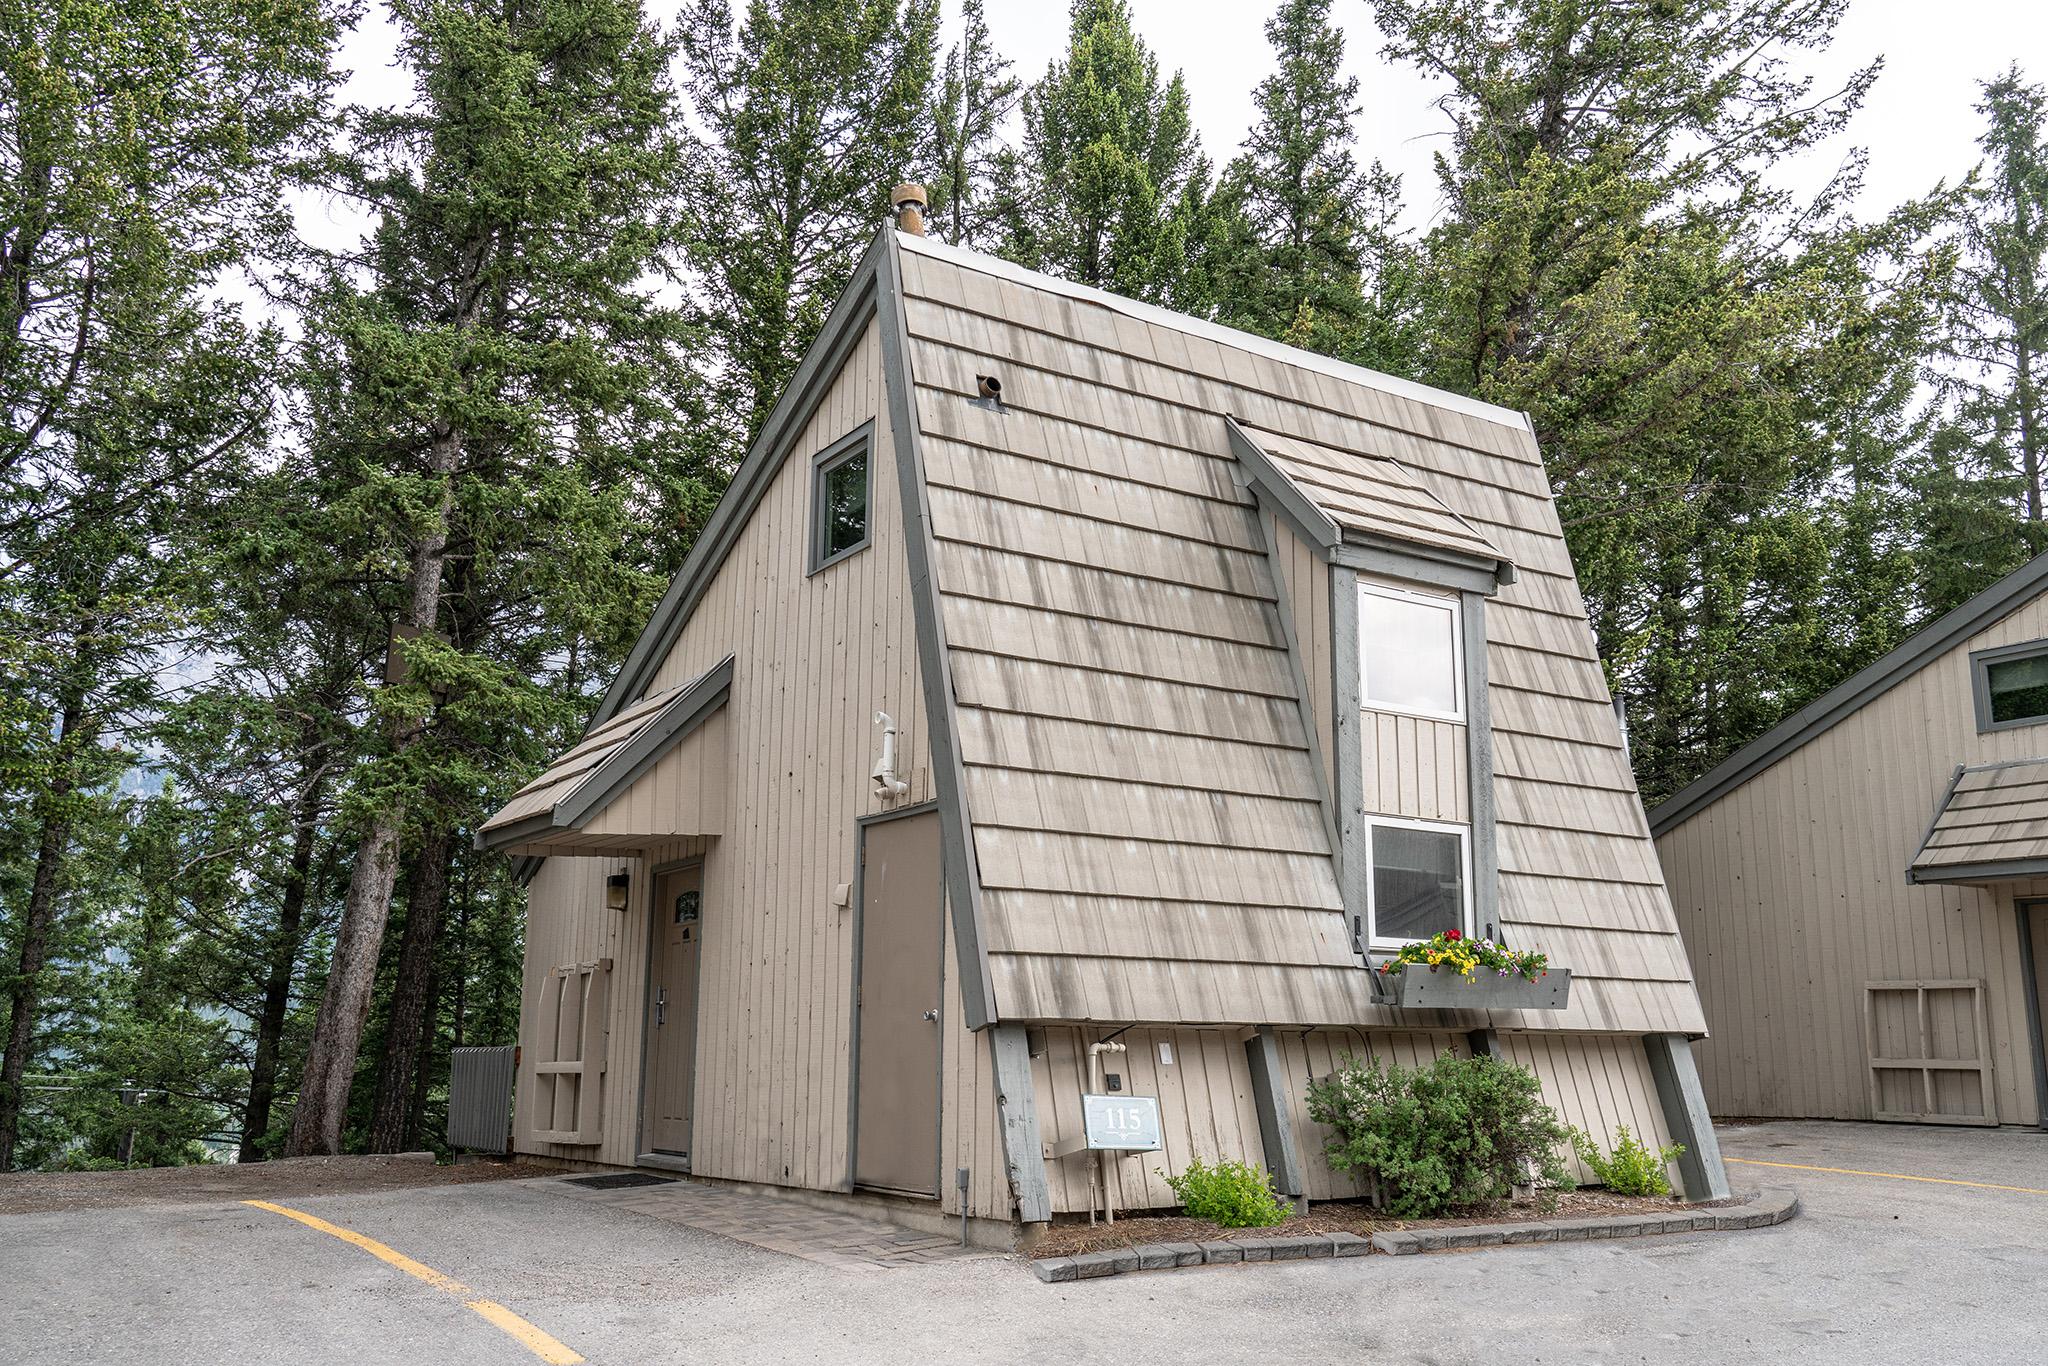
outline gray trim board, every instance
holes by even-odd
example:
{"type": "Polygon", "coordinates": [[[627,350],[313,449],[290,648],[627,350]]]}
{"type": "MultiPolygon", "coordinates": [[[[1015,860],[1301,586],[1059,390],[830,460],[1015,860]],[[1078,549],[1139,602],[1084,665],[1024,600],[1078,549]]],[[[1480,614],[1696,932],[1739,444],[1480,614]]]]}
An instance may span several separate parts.
{"type": "Polygon", "coordinates": [[[1482,933],[1504,941],[1499,924],[1499,862],[1497,846],[1493,746],[1491,730],[1487,632],[1484,593],[1463,593],[1462,619],[1469,804],[1474,918],[1482,933]]]}
{"type": "Polygon", "coordinates": [[[879,239],[862,259],[792,379],[775,404],[720,501],[596,710],[586,731],[602,724],[642,693],[702,597],[779,470],[804,425],[837,376],[844,360],[857,344],[874,307],[878,265],[885,251],[879,239]]]}
{"type": "Polygon", "coordinates": [[[2048,857],[1967,864],[1949,865],[1923,871],[1908,869],[1907,881],[1913,885],[1967,884],[2011,880],[2048,878],[2048,857]]]}
{"type": "Polygon", "coordinates": [[[1244,1041],[1265,1160],[1281,1193],[1299,1212],[1307,1209],[1304,1170],[1292,1125],[1288,1121],[1290,1110],[1285,1071],[1274,1027],[1263,1024],[1244,1041]]]}
{"type": "Polygon", "coordinates": [[[1369,859],[1366,847],[1368,835],[1363,813],[1363,767],[1360,696],[1361,688],[1358,583],[1356,572],[1338,564],[1330,569],[1333,743],[1335,755],[1337,818],[1340,836],[1340,886],[1354,950],[1365,963],[1369,947],[1365,919],[1368,896],[1369,859]]]}
{"type": "Polygon", "coordinates": [[[872,545],[873,507],[876,486],[874,466],[874,418],[870,418],[812,456],[809,507],[810,521],[806,576],[814,575],[872,545]],[[826,516],[824,505],[826,477],[836,468],[858,456],[865,456],[864,470],[867,502],[862,535],[857,542],[830,554],[825,551],[826,516]]]}
{"type": "Polygon", "coordinates": [[[1659,1033],[1643,1036],[1643,1043],[1670,1136],[1685,1148],[1677,1162],[1683,1194],[1691,1202],[1726,1199],[1730,1193],[1726,1171],[1692,1052],[1691,1040],[1683,1034],[1659,1033]]]}
{"type": "Polygon", "coordinates": [[[1970,654],[1971,686],[1978,733],[1986,733],[2015,729],[2048,723],[2048,714],[2024,717],[2000,722],[1993,720],[1988,675],[1988,666],[2018,659],[2048,655],[2048,640],[2035,640],[1975,651],[1970,654]]]}
{"type": "Polygon", "coordinates": [[[1648,812],[1652,836],[1658,837],[1832,727],[1910,675],[2048,589],[2048,556],[2042,554],[1912,635],[1898,647],[1804,707],[1648,812]]]}
{"type": "Polygon", "coordinates": [[[953,687],[939,591],[930,566],[935,553],[916,406],[911,388],[907,322],[905,318],[896,231],[885,227],[877,244],[881,252],[876,290],[886,397],[896,455],[910,593],[918,643],[932,763],[942,825],[942,851],[960,975],[961,996],[969,1029],[982,1030],[1000,1018],[987,966],[981,893],[956,728],[953,687]]]}
{"type": "Polygon", "coordinates": [[[1049,1183],[1047,1179],[1042,1138],[1037,1116],[1027,1028],[1017,1024],[999,1024],[987,1030],[1007,1173],[1019,1220],[1025,1224],[1048,1223],[1052,1216],[1049,1183]]]}
{"type": "Polygon", "coordinates": [[[1286,519],[1302,540],[1327,554],[1338,546],[1343,535],[1336,524],[1322,509],[1303,493],[1297,484],[1274,464],[1265,449],[1243,429],[1234,417],[1226,415],[1224,419],[1232,452],[1243,475],[1239,484],[1253,490],[1262,507],[1268,506],[1286,519]]]}
{"type": "Polygon", "coordinates": [[[1503,569],[1511,570],[1506,561],[1489,562],[1451,557],[1451,552],[1425,552],[1416,546],[1375,538],[1367,542],[1358,532],[1348,532],[1346,542],[1330,552],[1331,563],[1370,575],[1402,579],[1466,593],[1493,595],[1502,583],[1513,581],[1512,576],[1502,578],[1503,569]]]}

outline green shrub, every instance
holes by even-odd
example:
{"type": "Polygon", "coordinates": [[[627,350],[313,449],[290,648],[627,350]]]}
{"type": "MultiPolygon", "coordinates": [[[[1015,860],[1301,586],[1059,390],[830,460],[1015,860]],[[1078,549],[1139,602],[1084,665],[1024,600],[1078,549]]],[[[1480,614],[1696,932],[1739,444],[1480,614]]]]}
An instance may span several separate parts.
{"type": "Polygon", "coordinates": [[[1665,1168],[1685,1151],[1684,1145],[1674,1145],[1658,1150],[1651,1150],[1637,1140],[1624,1125],[1616,1128],[1616,1142],[1611,1156],[1603,1156],[1590,1134],[1575,1128],[1570,1131],[1571,1142],[1580,1159],[1611,1192],[1635,1196],[1668,1196],[1673,1192],[1665,1168]]]}
{"type": "Polygon", "coordinates": [[[1207,1219],[1225,1228],[1262,1227],[1280,1224],[1289,1216],[1288,1206],[1273,1192],[1267,1173],[1241,1162],[1219,1161],[1211,1167],[1196,1157],[1178,1176],[1161,1173],[1188,1216],[1207,1219]]]}
{"type": "Polygon", "coordinates": [[[1386,1210],[1403,1218],[1437,1217],[1485,1208],[1510,1197],[1515,1186],[1534,1178],[1549,1186],[1568,1187],[1573,1183],[1559,1153],[1570,1132],[1541,1100],[1538,1081],[1529,1070],[1492,1058],[1440,1056],[1427,1066],[1411,1069],[1348,1058],[1330,1078],[1309,1087],[1309,1115],[1334,1131],[1325,1148],[1333,1167],[1376,1181],[1386,1210]]]}

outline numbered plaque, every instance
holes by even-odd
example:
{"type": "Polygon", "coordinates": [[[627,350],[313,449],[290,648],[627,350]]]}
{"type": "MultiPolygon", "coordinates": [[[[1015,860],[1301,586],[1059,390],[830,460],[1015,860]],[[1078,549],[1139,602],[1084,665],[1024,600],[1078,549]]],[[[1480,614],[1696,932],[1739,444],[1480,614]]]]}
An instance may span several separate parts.
{"type": "Polygon", "coordinates": [[[1114,1094],[1084,1094],[1084,1121],[1088,1148],[1131,1151],[1156,1151],[1162,1148],[1159,1105],[1156,1098],[1114,1094]]]}

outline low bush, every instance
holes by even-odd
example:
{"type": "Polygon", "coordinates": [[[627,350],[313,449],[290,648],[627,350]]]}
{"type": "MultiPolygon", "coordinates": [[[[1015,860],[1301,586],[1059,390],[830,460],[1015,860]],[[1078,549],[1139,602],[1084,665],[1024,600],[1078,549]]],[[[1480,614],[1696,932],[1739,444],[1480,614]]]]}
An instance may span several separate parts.
{"type": "Polygon", "coordinates": [[[1547,1186],[1568,1187],[1573,1183],[1560,1154],[1570,1132],[1541,1100],[1539,1083],[1531,1071],[1494,1058],[1442,1055],[1426,1066],[1412,1069],[1350,1058],[1329,1078],[1309,1087],[1309,1115],[1334,1130],[1325,1148],[1333,1167],[1376,1181],[1384,1208],[1399,1217],[1422,1218],[1459,1214],[1496,1205],[1533,1177],[1547,1186]]]}
{"type": "Polygon", "coordinates": [[[1666,1167],[1686,1150],[1682,1145],[1673,1145],[1656,1151],[1646,1147],[1623,1125],[1616,1128],[1616,1141],[1611,1155],[1603,1155],[1590,1134],[1575,1128],[1570,1131],[1571,1142],[1582,1163],[1613,1193],[1633,1196],[1669,1196],[1672,1191],[1666,1167]]]}
{"type": "Polygon", "coordinates": [[[1188,1216],[1207,1219],[1225,1228],[1263,1227],[1281,1224],[1290,1214],[1287,1205],[1275,1194],[1266,1173],[1243,1162],[1221,1161],[1209,1166],[1196,1157],[1177,1176],[1161,1173],[1188,1216]]]}

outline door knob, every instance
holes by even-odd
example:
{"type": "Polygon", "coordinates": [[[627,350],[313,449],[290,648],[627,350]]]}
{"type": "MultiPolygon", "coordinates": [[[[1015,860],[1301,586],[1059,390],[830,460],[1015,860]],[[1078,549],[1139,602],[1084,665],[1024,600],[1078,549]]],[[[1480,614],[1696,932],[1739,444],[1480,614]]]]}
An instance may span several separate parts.
{"type": "Polygon", "coordinates": [[[926,1009],[923,1015],[923,1019],[928,1022],[937,1022],[939,1018],[939,1013],[936,1008],[926,1009]]]}

